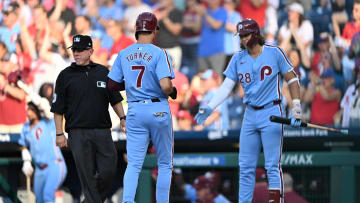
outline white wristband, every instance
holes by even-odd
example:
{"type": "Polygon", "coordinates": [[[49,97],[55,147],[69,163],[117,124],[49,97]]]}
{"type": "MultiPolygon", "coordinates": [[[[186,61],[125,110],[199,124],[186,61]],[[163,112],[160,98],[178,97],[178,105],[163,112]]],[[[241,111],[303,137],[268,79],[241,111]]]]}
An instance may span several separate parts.
{"type": "Polygon", "coordinates": [[[31,155],[28,149],[24,148],[23,150],[22,148],[22,159],[25,161],[31,161],[32,159],[31,155]]]}
{"type": "Polygon", "coordinates": [[[291,83],[298,81],[297,82],[300,80],[296,77],[295,77],[291,79],[287,82],[289,86],[291,83]]]}
{"type": "Polygon", "coordinates": [[[293,104],[297,104],[300,105],[300,99],[294,99],[292,100],[293,104]]]}

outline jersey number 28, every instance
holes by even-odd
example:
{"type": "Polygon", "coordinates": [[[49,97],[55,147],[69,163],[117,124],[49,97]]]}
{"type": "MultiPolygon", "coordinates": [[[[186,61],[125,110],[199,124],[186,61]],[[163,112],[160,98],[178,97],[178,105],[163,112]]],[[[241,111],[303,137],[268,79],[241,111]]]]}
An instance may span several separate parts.
{"type": "Polygon", "coordinates": [[[134,70],[140,70],[139,74],[138,74],[136,82],[136,86],[137,88],[141,88],[142,80],[143,75],[146,68],[145,66],[132,66],[131,69],[134,70]]]}

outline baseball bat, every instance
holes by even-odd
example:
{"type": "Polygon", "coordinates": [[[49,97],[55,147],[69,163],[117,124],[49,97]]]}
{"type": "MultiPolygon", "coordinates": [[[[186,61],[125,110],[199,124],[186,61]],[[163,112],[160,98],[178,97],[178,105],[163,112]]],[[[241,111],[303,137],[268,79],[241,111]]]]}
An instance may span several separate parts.
{"type": "Polygon", "coordinates": [[[30,176],[26,175],[26,179],[27,191],[28,201],[29,203],[33,203],[37,202],[35,200],[35,196],[33,192],[31,190],[31,183],[30,176]]]}
{"type": "MultiPolygon", "coordinates": [[[[348,130],[342,130],[329,127],[327,127],[319,125],[308,123],[302,121],[300,125],[300,127],[305,127],[318,129],[325,130],[329,131],[336,132],[348,135],[348,130]]],[[[291,124],[291,120],[289,118],[285,118],[272,115],[271,117],[270,115],[270,121],[273,122],[280,123],[284,124],[289,125],[291,124]]]]}

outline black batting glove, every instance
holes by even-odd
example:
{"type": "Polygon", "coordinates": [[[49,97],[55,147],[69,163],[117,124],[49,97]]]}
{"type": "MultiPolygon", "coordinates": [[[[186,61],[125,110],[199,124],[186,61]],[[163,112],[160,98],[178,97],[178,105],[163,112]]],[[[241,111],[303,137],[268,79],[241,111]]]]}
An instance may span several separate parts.
{"type": "Polygon", "coordinates": [[[172,91],[169,95],[174,101],[177,97],[177,90],[175,86],[174,85],[172,91]]]}

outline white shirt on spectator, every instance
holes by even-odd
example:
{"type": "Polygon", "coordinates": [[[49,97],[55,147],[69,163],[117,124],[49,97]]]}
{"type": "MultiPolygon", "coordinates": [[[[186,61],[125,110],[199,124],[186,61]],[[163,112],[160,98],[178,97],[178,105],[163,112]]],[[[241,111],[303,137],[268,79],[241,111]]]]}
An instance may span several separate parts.
{"type": "Polygon", "coordinates": [[[45,62],[41,60],[42,62],[39,61],[33,62],[35,66],[36,67],[32,67],[32,70],[36,70],[35,71],[34,75],[33,90],[38,93],[40,88],[43,83],[47,82],[55,84],[57,77],[61,71],[67,67],[71,64],[70,60],[65,60],[60,54],[54,53],[52,55],[52,60],[50,60],[55,62],[52,64],[45,62]]]}
{"type": "MultiPolygon", "coordinates": [[[[310,21],[308,20],[304,20],[301,25],[297,30],[296,32],[298,36],[302,39],[303,43],[305,43],[312,42],[314,39],[314,34],[313,27],[310,21]]],[[[283,39],[287,39],[291,34],[290,28],[289,28],[288,24],[283,24],[280,29],[279,32],[279,33],[282,38],[283,39]]],[[[311,49],[312,45],[308,46],[307,51],[308,56],[311,56],[311,49]]]]}
{"type": "MultiPolygon", "coordinates": [[[[138,16],[139,15],[144,12],[151,12],[152,10],[150,6],[146,4],[143,4],[139,6],[130,6],[125,9],[124,17],[127,21],[128,26],[133,27],[135,27],[136,20],[138,16]]],[[[134,32],[126,31],[125,34],[130,37],[133,37],[135,40],[134,32]]]]}

